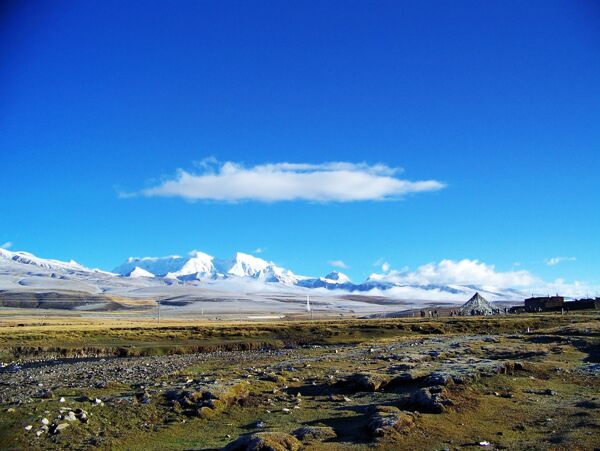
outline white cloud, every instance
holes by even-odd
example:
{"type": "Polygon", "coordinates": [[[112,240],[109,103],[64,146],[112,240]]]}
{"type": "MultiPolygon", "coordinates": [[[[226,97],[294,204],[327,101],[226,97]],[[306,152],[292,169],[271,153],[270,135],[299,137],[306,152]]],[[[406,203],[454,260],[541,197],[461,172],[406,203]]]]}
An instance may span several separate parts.
{"type": "MultiPolygon", "coordinates": [[[[370,165],[365,163],[333,162],[318,164],[296,163],[280,163],[266,164],[247,167],[235,162],[220,163],[212,158],[196,163],[199,172],[190,172],[179,168],[175,177],[164,181],[156,186],[143,190],[137,194],[145,196],[180,197],[190,200],[210,200],[230,202],[249,201],[271,202],[301,200],[319,202],[337,202],[397,200],[408,194],[439,190],[445,187],[444,183],[434,180],[410,181],[396,177],[400,170],[383,164],[370,165]]],[[[122,193],[121,197],[128,197],[132,194],[122,193]]]]}
{"type": "Polygon", "coordinates": [[[332,266],[344,269],[347,269],[348,267],[344,261],[340,260],[335,260],[327,262],[332,266]]]}
{"type": "Polygon", "coordinates": [[[264,253],[266,249],[266,248],[259,247],[254,250],[254,253],[259,254],[264,253]]]}
{"type": "Polygon", "coordinates": [[[600,290],[600,285],[593,285],[583,281],[575,281],[570,283],[561,278],[558,278],[553,281],[537,287],[533,287],[531,292],[535,295],[552,295],[557,294],[575,298],[583,298],[599,296],[600,290]]]}
{"type": "Polygon", "coordinates": [[[389,271],[390,269],[390,265],[385,259],[381,258],[378,258],[373,264],[373,266],[380,267],[383,272],[385,273],[389,271]]]}
{"type": "Polygon", "coordinates": [[[402,284],[426,285],[431,284],[444,284],[467,285],[471,284],[493,286],[501,288],[508,288],[529,286],[536,282],[536,278],[532,274],[525,270],[501,272],[495,270],[495,266],[486,264],[477,260],[464,259],[459,261],[445,259],[437,263],[431,263],[420,266],[413,272],[407,270],[399,271],[392,270],[387,274],[374,274],[370,276],[374,280],[385,280],[402,284]]]}
{"type": "Polygon", "coordinates": [[[571,261],[575,261],[576,257],[573,256],[569,257],[558,256],[556,257],[549,258],[545,260],[544,259],[545,264],[549,266],[555,266],[562,262],[571,261]]]}
{"type": "Polygon", "coordinates": [[[0,244],[0,248],[4,249],[8,249],[12,247],[13,243],[11,241],[7,241],[9,242],[6,242],[1,245],[0,244]]]}

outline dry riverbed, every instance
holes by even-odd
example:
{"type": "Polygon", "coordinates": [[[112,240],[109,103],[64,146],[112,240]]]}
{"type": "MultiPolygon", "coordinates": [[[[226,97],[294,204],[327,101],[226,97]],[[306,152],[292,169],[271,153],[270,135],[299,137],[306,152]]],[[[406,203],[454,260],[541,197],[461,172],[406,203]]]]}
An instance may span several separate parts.
{"type": "MultiPolygon", "coordinates": [[[[600,328],[597,315],[585,315],[568,322],[552,316],[530,334],[506,324],[483,333],[468,318],[451,326],[442,319],[433,331],[430,322],[397,320],[396,333],[369,333],[351,340],[352,334],[324,334],[320,325],[309,325],[322,343],[310,343],[310,328],[301,341],[299,332],[292,334],[294,341],[256,349],[126,357],[105,356],[58,360],[30,355],[4,364],[0,372],[0,442],[4,448],[55,449],[76,449],[96,447],[104,449],[273,449],[277,450],[322,449],[534,449],[594,450],[600,445],[600,367],[599,358],[600,328]]],[[[373,322],[388,330],[393,321],[373,322]]],[[[4,336],[13,353],[16,345],[4,336]]],[[[57,350],[54,343],[45,350],[57,350]]],[[[522,321],[516,317],[505,321],[522,321]]]]}

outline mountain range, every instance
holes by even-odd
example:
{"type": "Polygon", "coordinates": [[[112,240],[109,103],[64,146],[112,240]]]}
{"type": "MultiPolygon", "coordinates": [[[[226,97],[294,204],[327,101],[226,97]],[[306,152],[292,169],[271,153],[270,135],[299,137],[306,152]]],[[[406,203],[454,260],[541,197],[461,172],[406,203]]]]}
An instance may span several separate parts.
{"type": "Polygon", "coordinates": [[[321,277],[314,277],[298,275],[269,261],[239,251],[231,258],[221,259],[197,250],[184,257],[180,256],[130,258],[110,272],[86,267],[72,260],[68,262],[41,258],[26,252],[14,252],[0,248],[0,290],[38,290],[45,289],[81,291],[91,293],[103,293],[133,296],[147,296],[151,293],[159,297],[185,289],[191,296],[197,288],[231,291],[265,290],[272,291],[304,291],[339,295],[355,293],[415,301],[460,301],[478,291],[491,300],[502,300],[511,301],[523,299],[523,294],[517,290],[475,285],[433,284],[406,284],[389,274],[373,274],[361,283],[353,283],[349,277],[337,270],[321,277]]]}

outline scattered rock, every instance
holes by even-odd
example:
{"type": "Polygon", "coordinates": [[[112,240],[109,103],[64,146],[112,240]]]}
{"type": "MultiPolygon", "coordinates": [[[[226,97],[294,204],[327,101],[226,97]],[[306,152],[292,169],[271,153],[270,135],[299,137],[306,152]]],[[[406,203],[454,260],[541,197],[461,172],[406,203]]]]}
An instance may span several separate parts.
{"type": "Polygon", "coordinates": [[[52,390],[48,389],[44,389],[39,391],[38,391],[35,397],[43,399],[52,399],[54,395],[53,394],[52,390]]]}
{"type": "Polygon", "coordinates": [[[70,424],[68,423],[61,423],[57,424],[53,424],[50,428],[50,433],[54,434],[58,434],[59,433],[70,426],[70,424]]]}
{"type": "Polygon", "coordinates": [[[261,378],[266,381],[273,382],[281,384],[285,383],[285,379],[283,376],[273,373],[267,373],[261,378]]]}
{"type": "Polygon", "coordinates": [[[77,408],[74,413],[77,419],[83,423],[87,423],[88,421],[88,414],[85,410],[77,408]]]}
{"type": "Polygon", "coordinates": [[[541,395],[552,396],[556,396],[559,394],[555,391],[550,389],[534,390],[532,389],[528,389],[523,391],[526,392],[524,393],[541,395]]]}

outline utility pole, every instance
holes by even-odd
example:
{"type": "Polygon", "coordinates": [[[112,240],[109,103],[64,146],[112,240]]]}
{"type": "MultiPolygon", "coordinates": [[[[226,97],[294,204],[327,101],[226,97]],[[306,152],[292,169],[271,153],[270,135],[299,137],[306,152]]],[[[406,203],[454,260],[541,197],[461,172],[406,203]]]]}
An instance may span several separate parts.
{"type": "Polygon", "coordinates": [[[313,319],[313,311],[310,304],[310,296],[308,295],[307,294],[306,309],[308,313],[309,311],[311,320],[313,319]]]}

